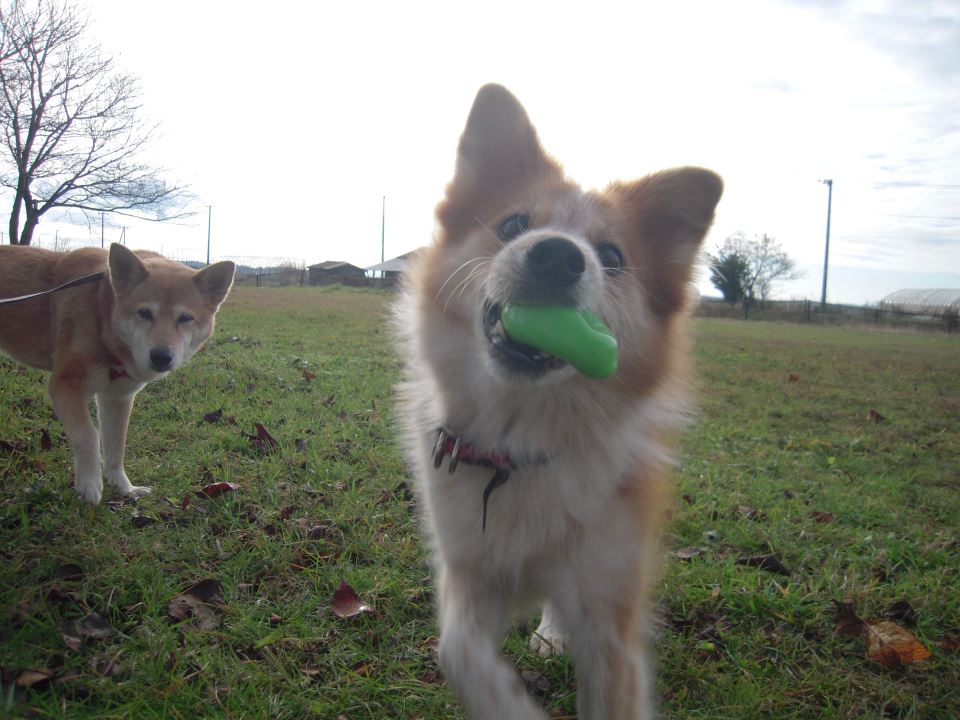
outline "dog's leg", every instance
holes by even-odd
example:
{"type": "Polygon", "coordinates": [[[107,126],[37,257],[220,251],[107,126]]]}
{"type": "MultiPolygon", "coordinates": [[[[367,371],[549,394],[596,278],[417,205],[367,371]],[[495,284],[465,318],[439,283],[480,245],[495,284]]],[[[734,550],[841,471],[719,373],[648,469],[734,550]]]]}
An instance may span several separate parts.
{"type": "Polygon", "coordinates": [[[128,423],[136,393],[118,395],[105,391],[95,395],[98,414],[105,470],[108,482],[122,494],[135,497],[141,497],[151,492],[149,487],[132,485],[124,471],[124,456],[128,423]]]}
{"type": "Polygon", "coordinates": [[[654,717],[652,698],[652,678],[643,642],[643,633],[637,608],[631,605],[632,596],[628,596],[619,601],[610,601],[591,607],[591,602],[586,604],[583,615],[575,625],[563,620],[572,629],[568,637],[570,650],[576,667],[578,690],[578,719],[583,720],[649,720],[654,717]]]}
{"type": "Polygon", "coordinates": [[[549,601],[544,604],[540,624],[531,636],[529,645],[531,650],[544,657],[548,657],[564,652],[564,637],[558,621],[557,613],[549,601]]]}
{"type": "Polygon", "coordinates": [[[91,504],[98,504],[102,496],[102,483],[99,435],[90,418],[88,404],[89,399],[83,388],[82,382],[74,378],[59,376],[55,373],[50,379],[49,392],[56,413],[63,425],[74,453],[74,489],[81,498],[91,504]]]}
{"type": "Polygon", "coordinates": [[[475,720],[541,720],[546,717],[527,693],[518,674],[498,653],[507,612],[504,599],[495,592],[485,591],[477,578],[466,573],[447,571],[442,573],[440,587],[439,618],[441,630],[439,645],[440,664],[448,681],[454,689],[470,717],[475,720]]]}

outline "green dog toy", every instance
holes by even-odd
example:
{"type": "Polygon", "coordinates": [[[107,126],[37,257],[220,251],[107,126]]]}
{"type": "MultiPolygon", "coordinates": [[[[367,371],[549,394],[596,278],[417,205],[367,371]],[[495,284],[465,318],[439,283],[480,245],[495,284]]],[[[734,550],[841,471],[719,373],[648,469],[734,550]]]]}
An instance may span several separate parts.
{"type": "Polygon", "coordinates": [[[504,308],[500,318],[507,335],[513,340],[533,347],[564,360],[585,376],[596,379],[606,378],[614,374],[617,368],[617,341],[612,332],[599,317],[590,312],[567,307],[512,305],[508,304],[504,308]]]}

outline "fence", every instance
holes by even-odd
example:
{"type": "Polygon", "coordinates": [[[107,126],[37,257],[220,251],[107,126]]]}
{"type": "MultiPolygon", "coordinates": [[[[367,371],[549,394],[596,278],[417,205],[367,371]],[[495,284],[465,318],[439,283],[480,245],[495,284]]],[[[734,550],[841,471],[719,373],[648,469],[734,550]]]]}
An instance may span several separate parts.
{"type": "Polygon", "coordinates": [[[386,288],[395,287],[398,283],[398,279],[394,277],[382,278],[371,278],[363,276],[345,275],[333,275],[310,278],[309,271],[305,268],[273,267],[265,267],[255,268],[247,266],[238,266],[235,281],[236,286],[274,287],[305,286],[309,285],[320,286],[339,285],[353,287],[367,287],[386,288]]]}
{"type": "Polygon", "coordinates": [[[767,301],[745,308],[740,305],[733,306],[720,300],[703,298],[696,313],[703,317],[736,318],[754,320],[811,323],[827,325],[879,325],[896,328],[957,332],[960,328],[960,316],[956,310],[932,311],[928,313],[908,312],[893,306],[857,306],[829,303],[824,307],[820,303],[808,300],[792,301],[767,301]]]}

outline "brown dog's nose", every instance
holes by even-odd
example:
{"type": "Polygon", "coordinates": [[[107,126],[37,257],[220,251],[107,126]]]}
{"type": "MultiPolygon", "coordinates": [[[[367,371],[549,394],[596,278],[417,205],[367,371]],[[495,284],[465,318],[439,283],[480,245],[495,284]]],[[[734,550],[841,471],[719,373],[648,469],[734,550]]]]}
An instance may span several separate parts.
{"type": "Polygon", "coordinates": [[[159,372],[163,372],[169,369],[173,359],[173,354],[167,347],[156,347],[150,350],[150,359],[153,369],[159,372]]]}
{"type": "Polygon", "coordinates": [[[571,240],[559,237],[552,237],[537,242],[527,251],[526,264],[529,272],[548,288],[560,288],[572,285],[578,281],[585,269],[585,262],[582,252],[571,240]]]}

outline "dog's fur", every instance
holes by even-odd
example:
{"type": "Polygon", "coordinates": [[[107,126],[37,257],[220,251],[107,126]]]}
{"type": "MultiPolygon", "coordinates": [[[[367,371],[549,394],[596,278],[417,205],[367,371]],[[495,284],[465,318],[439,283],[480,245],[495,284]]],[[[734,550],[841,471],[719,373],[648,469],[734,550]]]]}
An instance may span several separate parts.
{"type": "Polygon", "coordinates": [[[106,270],[103,280],[0,307],[0,350],[23,364],[51,372],[49,394],[74,451],[76,493],[88,503],[97,504],[102,497],[101,454],[107,479],[121,494],[140,497],[151,489],[130,484],[123,466],[127,427],[134,397],[142,387],[184,364],[211,337],[216,312],[232,286],[235,265],[227,260],[198,271],[150,252],[134,252],[114,243],[108,251],[90,248],[61,253],[30,247],[0,246],[0,298],[15,297],[46,290],[78,277],[106,270]],[[99,430],[90,422],[89,401],[95,399],[99,430]]]}
{"type": "Polygon", "coordinates": [[[578,717],[582,720],[636,719],[652,717],[651,681],[643,640],[648,589],[655,570],[662,485],[671,460],[668,441],[688,413],[685,377],[691,270],[723,189],[720,177],[705,169],[685,168],[663,171],[629,183],[614,182],[601,192],[583,192],[543,150],[521,104],[501,86],[481,88],[460,141],[454,177],[437,209],[438,233],[434,244],[418,257],[396,315],[407,374],[400,388],[401,412],[438,575],[439,649],[441,667],[473,719],[545,718],[497,649],[512,612],[531,602],[544,602],[542,621],[530,643],[543,654],[566,647],[572,654],[577,671],[578,717]],[[526,371],[494,348],[484,307],[509,301],[576,306],[594,311],[611,327],[619,341],[619,370],[607,380],[588,379],[554,363],[526,371]],[[433,466],[431,448],[441,425],[480,451],[508,454],[515,465],[507,482],[490,493],[486,530],[482,530],[482,494],[494,471],[461,462],[454,472],[433,466]],[[549,238],[572,270],[537,271],[532,251],[549,238]],[[497,236],[503,220],[519,212],[529,215],[528,225],[506,243],[497,236]]]}

